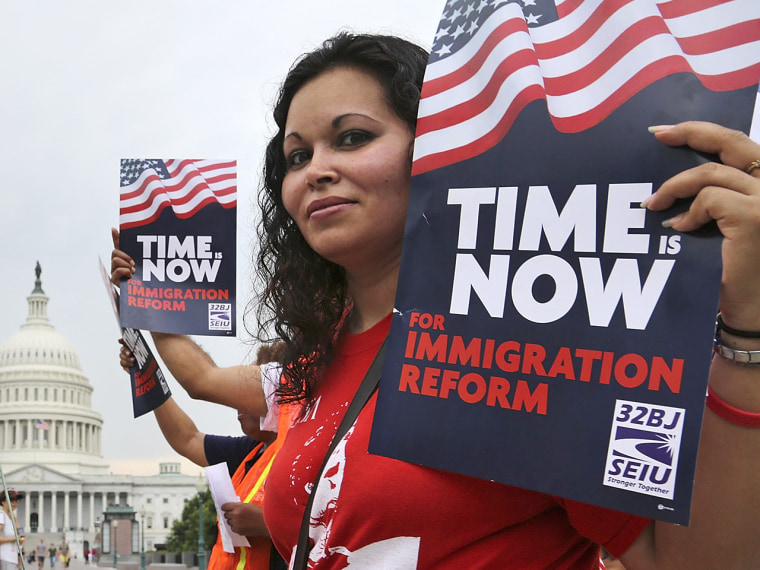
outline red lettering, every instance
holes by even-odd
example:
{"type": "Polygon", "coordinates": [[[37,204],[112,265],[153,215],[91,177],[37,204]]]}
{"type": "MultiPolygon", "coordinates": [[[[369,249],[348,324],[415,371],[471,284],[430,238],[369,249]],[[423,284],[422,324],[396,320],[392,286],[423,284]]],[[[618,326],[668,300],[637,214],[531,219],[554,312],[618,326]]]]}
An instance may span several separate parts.
{"type": "Polygon", "coordinates": [[[561,374],[566,378],[570,380],[575,380],[575,376],[571,353],[569,348],[565,347],[561,347],[548,373],[548,377],[555,377],[559,374],[561,374]]]}
{"type": "Polygon", "coordinates": [[[548,384],[544,383],[538,384],[533,392],[531,392],[529,384],[521,379],[517,384],[512,404],[512,409],[517,410],[524,410],[532,413],[535,407],[537,414],[546,415],[547,411],[548,391],[548,384]]]}
{"type": "Polygon", "coordinates": [[[458,393],[460,398],[466,403],[473,404],[481,401],[486,394],[487,390],[486,382],[481,375],[474,373],[468,373],[463,376],[458,386],[458,393]],[[469,385],[474,385],[474,390],[471,394],[468,388],[469,385]]]}
{"type": "Polygon", "coordinates": [[[496,352],[496,365],[502,370],[506,372],[515,372],[519,369],[520,361],[520,344],[514,341],[507,341],[501,344],[500,344],[496,352]],[[507,353],[510,353],[508,358],[505,358],[507,353]]]}
{"type": "Polygon", "coordinates": [[[420,392],[417,383],[420,377],[420,372],[418,367],[407,364],[403,364],[401,374],[399,386],[399,391],[404,392],[409,391],[415,394],[420,394],[420,392]]]}
{"type": "Polygon", "coordinates": [[[441,384],[441,388],[439,392],[439,397],[447,399],[450,391],[456,389],[457,385],[457,381],[459,378],[459,372],[446,369],[444,369],[441,384]]]}
{"type": "Polygon", "coordinates": [[[448,339],[447,335],[440,335],[436,338],[435,342],[431,342],[431,337],[429,333],[420,333],[420,337],[415,356],[416,360],[425,360],[441,362],[446,362],[446,355],[448,339]]]}
{"type": "Polygon", "coordinates": [[[422,383],[421,394],[434,397],[438,395],[437,386],[440,373],[440,369],[426,367],[423,374],[423,381],[422,383]]]}
{"type": "Polygon", "coordinates": [[[474,337],[466,347],[461,336],[455,336],[452,340],[448,360],[448,364],[458,364],[468,365],[479,367],[480,365],[481,339],[474,337]]]}
{"type": "Polygon", "coordinates": [[[681,381],[683,372],[684,360],[676,358],[672,364],[672,368],[670,368],[662,357],[654,357],[651,364],[650,378],[648,386],[650,390],[659,391],[660,387],[660,380],[664,380],[665,384],[669,387],[672,393],[680,394],[681,381]]]}
{"type": "Polygon", "coordinates": [[[535,373],[542,376],[546,375],[543,363],[546,356],[546,351],[543,346],[535,344],[526,343],[524,349],[522,371],[525,374],[530,374],[531,370],[535,370],[535,373]]]}
{"type": "Polygon", "coordinates": [[[417,331],[410,331],[408,335],[404,356],[406,358],[413,358],[414,350],[414,346],[416,341],[417,335],[417,331]]]}
{"type": "Polygon", "coordinates": [[[583,349],[576,349],[575,353],[576,357],[580,357],[582,361],[580,378],[579,379],[584,382],[589,382],[590,380],[594,361],[602,357],[602,352],[593,350],[583,349]]]}
{"type": "Polygon", "coordinates": [[[648,374],[646,361],[641,355],[630,353],[619,358],[614,367],[615,380],[622,386],[629,388],[635,388],[641,385],[646,379],[648,374]],[[629,377],[628,370],[629,365],[634,367],[634,373],[629,377]]]}
{"type": "Polygon", "coordinates": [[[510,384],[508,380],[504,378],[491,376],[490,380],[486,404],[489,406],[495,406],[497,402],[501,408],[507,409],[511,409],[507,397],[510,390],[510,384]]]}

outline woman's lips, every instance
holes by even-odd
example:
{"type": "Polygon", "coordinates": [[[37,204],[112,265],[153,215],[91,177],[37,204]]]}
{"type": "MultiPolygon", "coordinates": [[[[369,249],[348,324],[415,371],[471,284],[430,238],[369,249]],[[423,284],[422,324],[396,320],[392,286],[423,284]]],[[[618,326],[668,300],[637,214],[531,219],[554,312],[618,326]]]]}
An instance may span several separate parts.
{"type": "Polygon", "coordinates": [[[324,217],[331,215],[348,207],[356,203],[357,202],[344,198],[335,196],[332,196],[316,200],[315,200],[308,205],[307,210],[307,215],[309,219],[312,219],[324,217]]]}

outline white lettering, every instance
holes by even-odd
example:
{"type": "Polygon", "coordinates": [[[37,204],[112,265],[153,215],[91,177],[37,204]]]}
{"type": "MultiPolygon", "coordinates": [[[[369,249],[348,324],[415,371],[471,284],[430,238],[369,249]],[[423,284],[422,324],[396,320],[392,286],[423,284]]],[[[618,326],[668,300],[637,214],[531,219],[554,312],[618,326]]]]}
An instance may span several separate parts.
{"type": "Polygon", "coordinates": [[[449,189],[447,204],[461,206],[458,242],[457,249],[473,249],[476,247],[479,211],[481,204],[493,204],[495,199],[496,189],[492,188],[455,188],[449,189]]]}
{"type": "Polygon", "coordinates": [[[647,254],[649,247],[649,234],[630,234],[628,230],[634,228],[644,228],[646,210],[638,205],[652,193],[652,183],[640,183],[638,184],[611,184],[609,188],[604,237],[603,252],[608,253],[647,254]],[[631,203],[637,203],[637,208],[631,208],[631,203]]]}
{"type": "Polygon", "coordinates": [[[592,326],[608,327],[613,313],[622,298],[626,325],[628,329],[644,330],[660,297],[675,263],[674,259],[661,259],[655,260],[643,288],[641,284],[638,266],[636,259],[616,259],[606,284],[604,282],[599,259],[591,258],[581,258],[580,263],[589,315],[589,321],[592,326]]]}
{"type": "Polygon", "coordinates": [[[503,316],[509,268],[510,256],[506,255],[491,255],[490,274],[486,275],[475,258],[472,254],[457,254],[450,307],[451,314],[469,315],[470,294],[473,290],[485,307],[491,317],[501,318],[503,316]]]}
{"type": "Polygon", "coordinates": [[[560,214],[558,213],[548,186],[531,186],[528,191],[519,249],[523,251],[538,251],[542,233],[546,235],[551,251],[561,251],[572,232],[574,235],[574,252],[594,252],[596,248],[596,185],[578,185],[574,189],[560,214]]]}

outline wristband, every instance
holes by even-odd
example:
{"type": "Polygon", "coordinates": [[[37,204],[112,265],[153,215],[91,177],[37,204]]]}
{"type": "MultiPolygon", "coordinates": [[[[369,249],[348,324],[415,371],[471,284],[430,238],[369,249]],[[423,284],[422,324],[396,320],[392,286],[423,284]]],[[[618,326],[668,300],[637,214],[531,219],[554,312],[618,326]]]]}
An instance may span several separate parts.
{"type": "Polygon", "coordinates": [[[723,322],[722,314],[718,313],[716,320],[716,329],[721,330],[738,337],[745,338],[760,338],[760,331],[746,331],[730,327],[723,322]]]}
{"type": "Polygon", "coordinates": [[[760,427],[760,413],[749,412],[735,407],[729,404],[712,391],[708,385],[708,393],[706,401],[707,407],[724,420],[733,424],[745,427],[756,428],[760,427]]]}

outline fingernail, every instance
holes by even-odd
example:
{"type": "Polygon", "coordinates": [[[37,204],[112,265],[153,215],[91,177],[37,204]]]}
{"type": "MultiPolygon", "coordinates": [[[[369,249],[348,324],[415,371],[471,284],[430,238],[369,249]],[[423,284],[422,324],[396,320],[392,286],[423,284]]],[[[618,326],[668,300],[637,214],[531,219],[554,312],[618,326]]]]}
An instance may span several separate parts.
{"type": "Polygon", "coordinates": [[[662,226],[665,228],[670,228],[675,224],[679,222],[684,218],[683,214],[682,214],[675,216],[662,222],[662,226]]]}
{"type": "Polygon", "coordinates": [[[674,125],[657,125],[653,126],[649,126],[647,130],[651,133],[655,134],[661,132],[672,129],[674,125]]]}
{"type": "Polygon", "coordinates": [[[649,203],[651,200],[652,196],[649,196],[640,203],[640,207],[645,209],[647,208],[649,203]]]}

